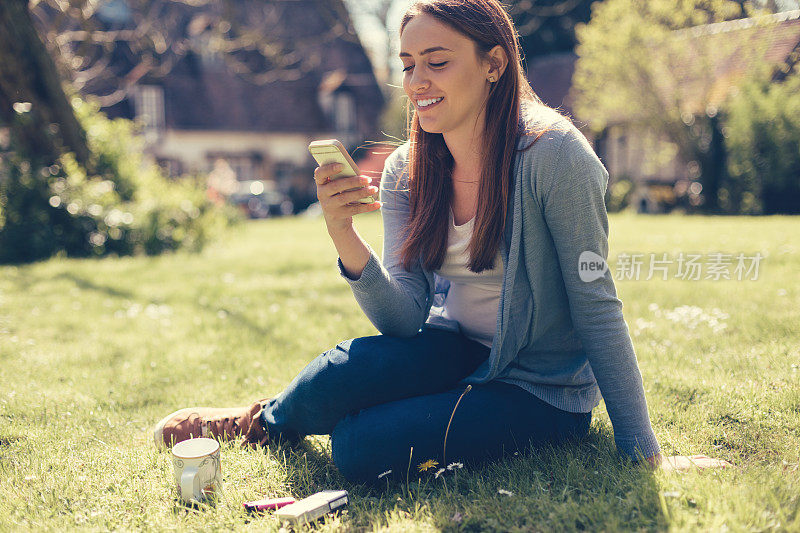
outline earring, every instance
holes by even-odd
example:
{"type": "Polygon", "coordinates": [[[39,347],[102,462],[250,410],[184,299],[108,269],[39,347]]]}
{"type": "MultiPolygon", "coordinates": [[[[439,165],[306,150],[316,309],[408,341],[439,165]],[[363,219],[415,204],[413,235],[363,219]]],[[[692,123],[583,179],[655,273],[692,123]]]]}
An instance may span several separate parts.
{"type": "Polygon", "coordinates": [[[494,82],[495,80],[494,76],[490,76],[488,79],[490,82],[494,82]]]}

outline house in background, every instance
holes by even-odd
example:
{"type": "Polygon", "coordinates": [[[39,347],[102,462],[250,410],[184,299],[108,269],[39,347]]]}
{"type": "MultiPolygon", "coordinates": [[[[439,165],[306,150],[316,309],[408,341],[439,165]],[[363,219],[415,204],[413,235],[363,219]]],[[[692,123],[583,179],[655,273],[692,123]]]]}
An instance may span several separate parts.
{"type": "MultiPolygon", "coordinates": [[[[278,190],[291,196],[297,211],[317,199],[312,173],[316,164],[306,148],[312,140],[337,138],[351,151],[365,140],[378,138],[378,123],[384,104],[384,98],[373,73],[372,66],[356,35],[343,4],[338,0],[328,0],[324,6],[314,0],[295,0],[284,9],[280,23],[288,43],[308,41],[304,53],[317,55],[315,65],[291,79],[261,82],[258,78],[269,77],[269,71],[237,73],[227,60],[201,40],[204,33],[202,13],[190,6],[192,31],[199,36],[196,45],[183,55],[166,74],[158,77],[148,72],[131,84],[124,99],[102,110],[109,116],[136,119],[142,124],[148,151],[171,176],[197,172],[211,172],[217,183],[232,181],[263,181],[264,188],[278,190]],[[336,22],[349,31],[314,44],[314,36],[330,33],[332,13],[340,18],[336,22]]],[[[130,14],[125,0],[113,0],[98,16],[107,18],[109,24],[124,25],[130,14]]],[[[241,17],[248,17],[248,9],[258,9],[258,2],[237,2],[241,17]]],[[[108,93],[108,86],[88,84],[84,92],[95,94],[108,93]]],[[[122,54],[115,54],[113,61],[134,63],[122,54]]]]}
{"type": "MultiPolygon", "coordinates": [[[[528,61],[527,66],[528,79],[535,92],[547,105],[563,112],[567,115],[574,118],[573,103],[569,93],[572,83],[572,78],[578,56],[572,52],[563,52],[536,57],[528,61]]],[[[590,134],[580,127],[580,123],[577,124],[591,142],[590,134]]]]}
{"type": "MultiPolygon", "coordinates": [[[[677,197],[697,193],[695,180],[700,176],[697,163],[683,160],[676,154],[669,155],[670,143],[638,129],[622,117],[594,137],[578,116],[575,123],[584,132],[609,172],[611,182],[621,179],[630,179],[635,188],[630,202],[643,212],[660,212],[668,209],[677,197]]],[[[727,44],[756,45],[763,46],[764,56],[756,60],[784,66],[779,72],[788,72],[800,58],[800,9],[768,16],[769,24],[755,25],[750,18],[692,27],[681,31],[683,37],[690,39],[718,39],[727,44]]],[[[566,53],[532,59],[528,65],[528,74],[532,87],[547,104],[561,110],[574,117],[572,110],[571,81],[578,55],[566,53]]],[[[754,66],[743,60],[729,61],[730,56],[721,54],[719,58],[711,58],[714,82],[710,90],[711,104],[720,107],[754,66]]],[[[698,80],[691,79],[687,72],[676,72],[680,89],[689,92],[687,100],[698,102],[694,113],[705,113],[699,106],[702,100],[698,80]]]]}

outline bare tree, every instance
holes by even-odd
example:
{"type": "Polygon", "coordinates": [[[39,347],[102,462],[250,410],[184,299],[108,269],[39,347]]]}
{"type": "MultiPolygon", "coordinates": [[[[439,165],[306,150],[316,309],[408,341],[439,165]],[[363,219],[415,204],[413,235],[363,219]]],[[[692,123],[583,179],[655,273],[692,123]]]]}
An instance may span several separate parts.
{"type": "Polygon", "coordinates": [[[101,107],[111,106],[126,97],[132,86],[144,76],[157,77],[165,75],[190,51],[202,56],[213,56],[242,78],[257,84],[297,80],[321,63],[321,49],[333,40],[352,38],[353,30],[347,25],[348,17],[341,0],[308,3],[304,6],[295,0],[223,0],[112,0],[108,3],[89,0],[36,0],[30,8],[53,54],[63,60],[64,72],[77,89],[99,95],[101,107]],[[302,7],[313,6],[325,24],[300,34],[296,31],[304,25],[287,23],[302,16],[302,7]],[[126,57],[128,61],[118,61],[120,56],[126,57]]]}

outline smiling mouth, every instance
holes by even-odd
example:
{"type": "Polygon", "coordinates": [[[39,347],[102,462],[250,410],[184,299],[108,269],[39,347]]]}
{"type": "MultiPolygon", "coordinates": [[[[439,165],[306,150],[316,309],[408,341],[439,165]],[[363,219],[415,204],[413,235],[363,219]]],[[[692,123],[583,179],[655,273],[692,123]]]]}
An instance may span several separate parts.
{"type": "MultiPolygon", "coordinates": [[[[417,109],[421,111],[429,109],[436,106],[442,101],[443,101],[444,97],[441,97],[436,101],[427,105],[419,105],[419,102],[416,106],[417,109]]],[[[426,102],[431,101],[429,100],[422,100],[426,102]]]]}

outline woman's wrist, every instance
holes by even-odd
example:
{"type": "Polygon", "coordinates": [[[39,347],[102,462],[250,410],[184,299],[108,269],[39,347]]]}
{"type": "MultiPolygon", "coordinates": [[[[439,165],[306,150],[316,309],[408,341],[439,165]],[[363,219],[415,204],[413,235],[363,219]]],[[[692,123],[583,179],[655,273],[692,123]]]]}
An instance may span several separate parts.
{"type": "Polygon", "coordinates": [[[351,226],[341,231],[329,231],[330,236],[338,253],[344,271],[347,277],[354,281],[359,279],[370,257],[370,253],[368,248],[356,231],[354,227],[351,226]]]}

